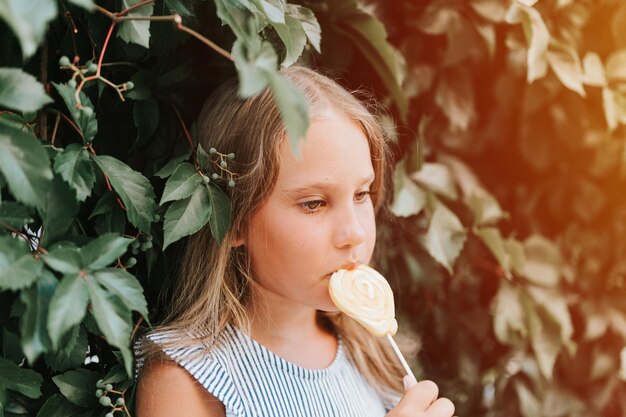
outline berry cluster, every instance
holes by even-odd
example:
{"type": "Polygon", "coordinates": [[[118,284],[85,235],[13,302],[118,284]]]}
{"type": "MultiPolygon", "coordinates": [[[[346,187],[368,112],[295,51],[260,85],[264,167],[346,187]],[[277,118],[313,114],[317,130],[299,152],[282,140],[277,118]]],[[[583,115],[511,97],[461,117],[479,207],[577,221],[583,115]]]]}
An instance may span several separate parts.
{"type": "MultiPolygon", "coordinates": [[[[215,148],[209,148],[209,155],[213,156],[214,159],[212,161],[218,168],[220,172],[215,172],[211,174],[211,179],[215,180],[222,179],[225,181],[228,179],[227,183],[229,188],[235,188],[236,183],[234,178],[238,175],[228,169],[228,160],[235,160],[235,153],[230,153],[226,154],[218,152],[215,148]]],[[[209,178],[203,175],[203,179],[205,183],[209,183],[209,178]]]]}
{"type": "Polygon", "coordinates": [[[123,392],[118,391],[114,390],[112,384],[105,384],[102,380],[98,380],[96,384],[97,390],[95,391],[95,395],[99,400],[100,404],[105,407],[111,407],[111,411],[106,414],[105,417],[114,417],[114,413],[117,411],[121,411],[125,409],[125,401],[123,397],[123,392]],[[118,396],[114,404],[110,394],[117,394],[118,396]]]}
{"type": "MultiPolygon", "coordinates": [[[[67,56],[62,56],[59,60],[59,66],[63,69],[68,69],[72,71],[72,76],[68,83],[71,88],[77,88],[77,79],[80,79],[81,86],[79,86],[79,90],[86,81],[98,79],[116,89],[116,91],[123,102],[124,98],[122,92],[130,90],[134,87],[134,84],[130,81],[120,84],[115,84],[100,75],[98,69],[98,65],[89,59],[84,65],[79,66],[71,62],[67,56]]],[[[93,109],[88,106],[82,106],[79,99],[77,104],[78,108],[87,116],[90,117],[93,113],[93,109]]],[[[77,57],[75,61],[79,60],[77,57]]]]}
{"type": "MultiPolygon", "coordinates": [[[[153,239],[151,235],[144,234],[140,234],[130,245],[131,249],[131,253],[134,255],[138,255],[140,251],[145,252],[153,247],[153,239]]],[[[137,260],[134,256],[127,259],[126,267],[129,268],[133,267],[137,262],[137,260]]]]}

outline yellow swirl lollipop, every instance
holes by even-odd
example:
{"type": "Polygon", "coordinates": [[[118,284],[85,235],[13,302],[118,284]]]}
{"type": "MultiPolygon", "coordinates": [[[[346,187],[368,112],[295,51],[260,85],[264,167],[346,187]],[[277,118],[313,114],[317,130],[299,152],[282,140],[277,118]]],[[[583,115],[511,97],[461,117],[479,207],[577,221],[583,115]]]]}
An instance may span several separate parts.
{"type": "Polygon", "coordinates": [[[364,265],[349,270],[341,269],[331,275],[329,286],[329,293],[332,300],[338,309],[364,326],[369,332],[378,337],[386,336],[403,366],[407,375],[413,375],[411,370],[399,349],[392,336],[396,333],[398,327],[395,315],[393,293],[389,285],[383,276],[373,269],[364,265]]]}
{"type": "Polygon", "coordinates": [[[329,285],[329,293],[334,304],[343,312],[357,321],[373,334],[378,337],[382,337],[388,334],[394,335],[397,330],[397,323],[395,319],[394,303],[392,290],[383,276],[373,269],[365,265],[361,265],[351,270],[342,269],[334,273],[331,277],[329,285]]]}

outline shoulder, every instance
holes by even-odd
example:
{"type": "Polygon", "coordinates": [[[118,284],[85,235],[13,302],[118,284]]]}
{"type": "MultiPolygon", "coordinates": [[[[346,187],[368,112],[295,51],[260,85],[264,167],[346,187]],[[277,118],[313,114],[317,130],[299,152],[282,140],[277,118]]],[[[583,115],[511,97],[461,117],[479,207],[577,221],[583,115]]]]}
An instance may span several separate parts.
{"type": "Polygon", "coordinates": [[[173,361],[165,360],[153,360],[145,365],[137,384],[137,398],[136,409],[137,417],[156,417],[178,415],[200,415],[212,417],[225,416],[225,409],[223,404],[203,387],[189,372],[173,361]]]}

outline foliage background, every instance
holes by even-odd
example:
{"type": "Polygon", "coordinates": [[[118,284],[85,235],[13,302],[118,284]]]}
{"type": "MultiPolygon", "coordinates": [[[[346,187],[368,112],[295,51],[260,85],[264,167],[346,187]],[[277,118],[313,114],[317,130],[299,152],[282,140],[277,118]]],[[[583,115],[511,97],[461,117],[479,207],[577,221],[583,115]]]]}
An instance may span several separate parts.
{"type": "Polygon", "coordinates": [[[276,67],[299,61],[335,75],[346,87],[370,90],[389,109],[383,118],[394,139],[395,188],[390,215],[380,223],[380,268],[394,287],[403,324],[419,333],[422,347],[416,362],[421,377],[435,380],[456,405],[460,416],[626,416],[625,355],[626,204],[623,191],[626,180],[626,7],[620,0],[430,0],[421,2],[229,0],[0,0],[0,338],[0,415],[75,416],[132,415],[134,391],[130,342],[137,326],[162,315],[159,294],[172,280],[183,238],[208,223],[218,240],[228,225],[227,169],[219,166],[230,150],[210,154],[194,146],[194,120],[205,97],[224,80],[236,75],[243,81],[242,95],[251,95],[268,85],[278,99],[293,142],[306,127],[307,113],[297,92],[278,75],[276,67]]]}

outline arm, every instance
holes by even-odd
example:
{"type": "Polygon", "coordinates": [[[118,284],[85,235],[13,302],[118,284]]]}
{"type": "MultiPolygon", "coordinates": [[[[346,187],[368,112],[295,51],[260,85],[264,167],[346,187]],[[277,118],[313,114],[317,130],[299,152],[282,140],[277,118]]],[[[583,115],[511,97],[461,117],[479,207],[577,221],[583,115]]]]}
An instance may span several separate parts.
{"type": "Polygon", "coordinates": [[[215,397],[207,391],[184,369],[172,361],[153,361],[142,370],[138,383],[136,410],[136,417],[170,417],[175,415],[194,417],[225,417],[224,405],[215,397]]]}

